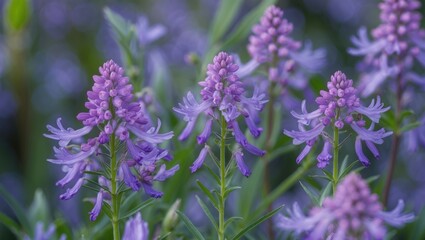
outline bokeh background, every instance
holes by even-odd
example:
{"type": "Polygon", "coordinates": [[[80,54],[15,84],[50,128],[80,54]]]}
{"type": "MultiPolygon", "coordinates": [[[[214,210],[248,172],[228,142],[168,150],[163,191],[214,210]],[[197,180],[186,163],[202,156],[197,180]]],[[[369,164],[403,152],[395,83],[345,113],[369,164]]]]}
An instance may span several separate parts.
{"type": "MultiPolygon", "coordinates": [[[[53,124],[60,115],[67,126],[80,127],[75,117],[83,109],[87,91],[91,86],[91,76],[97,73],[97,67],[110,58],[121,64],[123,59],[110,27],[104,16],[104,9],[108,7],[132,23],[143,25],[144,21],[148,21],[149,25],[163,25],[166,34],[154,42],[146,45],[143,73],[144,85],[152,87],[156,95],[155,113],[166,121],[166,129],[180,132],[183,126],[171,110],[188,89],[196,89],[196,82],[202,79],[198,62],[213,46],[209,38],[209,32],[218,4],[216,0],[148,0],[144,1],[28,0],[29,6],[18,29],[12,29],[5,18],[9,14],[7,6],[15,1],[0,0],[0,183],[24,206],[29,206],[37,188],[45,193],[52,219],[58,215],[77,228],[88,223],[87,213],[91,204],[81,204],[77,198],[64,202],[57,200],[61,190],[54,186],[61,173],[57,166],[48,163],[46,159],[52,156],[53,142],[43,137],[47,124],[53,124]]],[[[355,68],[359,59],[347,54],[347,48],[351,46],[350,39],[362,25],[371,28],[379,24],[378,0],[284,0],[276,3],[285,10],[285,15],[294,25],[293,38],[304,41],[310,39],[315,48],[320,47],[327,50],[327,64],[325,70],[312,78],[321,85],[335,70],[343,70],[355,81],[359,74],[355,68]]],[[[417,213],[423,208],[425,195],[425,163],[424,154],[419,151],[415,153],[403,152],[398,160],[396,174],[390,200],[393,205],[400,198],[404,198],[408,206],[417,213]]],[[[201,174],[190,176],[185,168],[176,179],[169,179],[164,185],[171,183],[180,187],[166,191],[164,202],[172,203],[176,197],[185,199],[185,205],[193,203],[194,179],[203,178],[201,174]]],[[[272,185],[276,185],[297,168],[293,160],[300,149],[296,148],[294,152],[272,162],[271,173],[272,185]]],[[[384,156],[363,172],[370,177],[385,172],[389,146],[389,140],[380,148],[384,156]]],[[[256,7],[261,1],[248,0],[243,2],[230,28],[223,38],[229,35],[247,13],[256,7]]],[[[249,59],[246,48],[249,39],[245,35],[235,44],[227,45],[224,50],[239,54],[244,62],[249,59]]],[[[180,146],[186,147],[186,153],[179,152],[175,159],[184,167],[189,165],[196,156],[187,143],[180,146]]],[[[307,195],[298,187],[293,187],[279,202],[291,202],[298,198],[307,201],[307,195]]],[[[13,238],[6,229],[0,225],[0,239],[13,238]]],[[[0,197],[0,211],[10,214],[10,210],[0,197]]],[[[387,103],[392,103],[389,91],[380,91],[387,103]]],[[[282,135],[281,144],[289,144],[289,140],[282,135]]],[[[291,121],[286,112],[282,123],[291,121]]],[[[189,215],[199,210],[188,208],[189,215]]],[[[255,166],[255,160],[249,160],[248,165],[255,166]]],[[[423,5],[420,12],[425,12],[423,5]]],[[[354,152],[349,147],[347,152],[354,152]]]]}

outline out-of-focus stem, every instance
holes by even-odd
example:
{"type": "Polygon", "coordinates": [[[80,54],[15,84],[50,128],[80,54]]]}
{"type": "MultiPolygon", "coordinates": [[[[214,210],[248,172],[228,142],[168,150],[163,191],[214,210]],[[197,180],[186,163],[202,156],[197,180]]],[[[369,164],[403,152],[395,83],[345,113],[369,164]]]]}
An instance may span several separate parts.
{"type": "Polygon", "coordinates": [[[391,148],[391,154],[390,158],[388,171],[385,183],[384,191],[383,196],[383,204],[385,208],[387,206],[392,180],[394,173],[395,166],[399,149],[401,135],[399,130],[401,125],[401,121],[400,117],[402,108],[401,103],[403,92],[402,79],[402,75],[403,74],[399,73],[396,80],[397,87],[396,94],[396,106],[395,113],[396,129],[393,134],[391,148]]]}
{"type": "Polygon", "coordinates": [[[219,223],[218,236],[219,240],[224,240],[225,238],[225,221],[224,217],[225,211],[225,202],[226,180],[226,166],[225,155],[226,145],[225,141],[227,130],[227,124],[223,116],[221,116],[221,133],[220,138],[221,136],[220,145],[220,198],[220,202],[218,212],[219,210],[219,223]]]}

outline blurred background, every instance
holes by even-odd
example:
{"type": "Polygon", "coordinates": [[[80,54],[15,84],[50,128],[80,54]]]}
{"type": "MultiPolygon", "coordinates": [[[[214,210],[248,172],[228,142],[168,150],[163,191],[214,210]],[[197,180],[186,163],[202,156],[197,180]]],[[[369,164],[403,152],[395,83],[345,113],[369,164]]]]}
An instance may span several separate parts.
{"type": "MultiPolygon", "coordinates": [[[[179,133],[183,126],[171,109],[188,89],[197,89],[196,82],[202,80],[199,63],[216,44],[212,43],[209,33],[218,3],[214,0],[148,0],[142,1],[60,0],[0,0],[0,183],[24,206],[30,206],[36,188],[44,192],[52,217],[61,216],[73,226],[81,226],[88,222],[87,214],[90,204],[81,205],[77,198],[64,202],[57,199],[62,190],[54,186],[61,175],[60,168],[45,161],[52,156],[53,141],[43,137],[47,124],[53,124],[60,115],[63,119],[64,125],[78,128],[82,125],[74,117],[83,110],[86,94],[92,83],[91,76],[98,73],[97,68],[109,58],[123,65],[123,56],[104,14],[104,9],[109,8],[138,27],[139,40],[144,46],[144,67],[138,70],[144,80],[143,85],[151,87],[156,94],[155,114],[166,120],[166,129],[179,133]],[[161,26],[161,36],[152,43],[143,38],[143,32],[150,26],[161,26]]],[[[323,84],[334,71],[341,70],[356,81],[357,73],[355,67],[359,59],[347,54],[347,48],[351,46],[350,38],[362,26],[373,28],[379,24],[378,0],[285,0],[275,3],[284,9],[285,17],[294,24],[293,38],[303,41],[310,39],[315,49],[321,47],[327,50],[327,69],[312,77],[323,84]]],[[[395,180],[390,201],[394,205],[398,198],[404,198],[409,206],[417,212],[424,206],[425,188],[425,164],[422,153],[405,153],[398,160],[395,180]]],[[[300,148],[284,158],[272,161],[271,184],[275,186],[297,168],[294,160],[300,148]]],[[[163,201],[172,203],[176,197],[185,198],[195,187],[194,179],[203,177],[199,175],[187,176],[185,182],[179,176],[171,182],[180,181],[180,191],[171,192],[163,201]]],[[[228,37],[247,13],[259,5],[260,1],[248,0],[243,2],[230,27],[222,39],[228,37]]],[[[241,35],[239,40],[224,46],[224,50],[239,54],[243,62],[250,60],[246,48],[249,37],[241,35]]],[[[386,169],[385,159],[388,154],[389,140],[380,147],[383,155],[380,161],[374,161],[364,174],[371,176],[378,174],[386,169]]],[[[298,198],[308,199],[300,188],[293,188],[281,201],[291,202],[298,198]]],[[[189,166],[197,154],[192,152],[188,155],[178,155],[174,158],[183,168],[189,166]]],[[[0,224],[0,240],[13,237],[0,224]]],[[[10,210],[0,197],[0,211],[10,214],[10,210]]],[[[281,144],[289,144],[289,140],[282,135],[281,144]]],[[[187,143],[182,145],[189,152],[191,144],[187,143]]],[[[180,174],[187,174],[189,170],[183,169],[180,174]]],[[[255,159],[247,163],[254,167],[255,159]]],[[[380,96],[388,93],[380,91],[380,96]]],[[[126,72],[131,74],[132,68],[126,72]]],[[[187,199],[186,203],[194,200],[187,199]]]]}

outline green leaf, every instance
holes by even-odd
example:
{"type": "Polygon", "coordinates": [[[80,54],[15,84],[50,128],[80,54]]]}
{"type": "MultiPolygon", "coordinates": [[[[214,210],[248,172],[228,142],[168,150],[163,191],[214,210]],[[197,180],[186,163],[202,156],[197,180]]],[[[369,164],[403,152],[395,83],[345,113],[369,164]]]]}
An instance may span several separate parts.
{"type": "Polygon", "coordinates": [[[1,212],[0,213],[0,223],[3,223],[10,231],[14,233],[17,238],[20,238],[21,236],[20,230],[19,229],[19,225],[13,220],[1,212]]]}
{"type": "Polygon", "coordinates": [[[4,19],[5,27],[10,30],[14,31],[18,31],[21,30],[26,27],[26,26],[29,21],[31,12],[31,8],[30,1],[28,0],[9,0],[4,9],[5,13],[4,14],[4,19]]]}
{"type": "Polygon", "coordinates": [[[228,198],[226,197],[232,192],[236,190],[241,189],[241,187],[239,186],[232,186],[234,187],[227,188],[224,193],[224,198],[228,198]]]}
{"type": "Polygon", "coordinates": [[[341,172],[343,172],[347,166],[348,162],[348,155],[346,155],[343,160],[341,165],[339,169],[339,174],[338,178],[339,177],[341,176],[341,172]]]}
{"type": "Polygon", "coordinates": [[[34,223],[39,221],[44,222],[50,222],[49,217],[49,209],[47,200],[45,196],[41,190],[39,189],[38,188],[35,192],[34,199],[29,209],[29,220],[34,223]]]}
{"type": "Polygon", "coordinates": [[[210,211],[206,205],[203,201],[202,199],[201,199],[197,196],[195,196],[199,204],[213,225],[216,231],[218,231],[218,227],[216,221],[212,215],[210,211]]]}
{"type": "Polygon", "coordinates": [[[319,206],[322,206],[324,200],[328,195],[329,197],[332,187],[332,182],[329,182],[325,188],[322,192],[319,199],[319,206]]]}
{"type": "Polygon", "coordinates": [[[224,49],[232,45],[239,43],[245,39],[246,39],[250,32],[252,27],[255,23],[259,22],[260,18],[263,14],[267,7],[274,4],[277,0],[264,0],[254,9],[249,12],[241,21],[236,28],[230,35],[227,39],[227,40],[223,45],[222,49],[224,49]]]}
{"type": "Polygon", "coordinates": [[[218,208],[218,206],[216,198],[214,196],[210,190],[198,180],[196,181],[198,185],[200,188],[209,199],[210,201],[217,210],[218,208]]]}
{"type": "Polygon", "coordinates": [[[32,229],[29,220],[28,220],[26,212],[12,196],[5,190],[3,186],[0,185],[0,195],[11,208],[15,214],[18,220],[22,225],[25,232],[29,233],[33,232],[31,231],[32,229]]]}
{"type": "Polygon", "coordinates": [[[380,176],[378,175],[374,175],[376,176],[372,176],[366,179],[366,182],[369,184],[377,180],[377,178],[378,180],[380,176]]]}
{"type": "Polygon", "coordinates": [[[381,115],[381,119],[380,123],[383,127],[391,130],[395,132],[396,132],[397,128],[397,123],[396,118],[393,111],[387,111],[381,115]]]}
{"type": "Polygon", "coordinates": [[[303,182],[300,182],[301,187],[302,187],[312,201],[315,205],[319,205],[319,198],[318,194],[314,192],[309,188],[305,186],[305,185],[301,183],[303,182]]]}
{"type": "Polygon", "coordinates": [[[151,198],[143,202],[133,209],[122,215],[119,219],[126,219],[143,209],[153,204],[155,200],[151,198]]]}
{"type": "Polygon", "coordinates": [[[263,187],[263,182],[264,162],[262,161],[258,161],[255,166],[250,177],[244,181],[242,181],[242,188],[239,194],[239,198],[238,203],[239,214],[245,218],[249,216],[250,211],[253,207],[254,200],[258,195],[259,192],[261,192],[261,187],[263,187]]]}
{"type": "Polygon", "coordinates": [[[225,224],[224,225],[226,229],[228,225],[235,221],[241,221],[245,218],[234,216],[232,217],[231,217],[225,221],[225,224]]]}
{"type": "Polygon", "coordinates": [[[130,37],[131,27],[132,26],[129,22],[119,15],[115,13],[111,10],[109,8],[105,8],[104,11],[105,17],[110,24],[115,35],[120,39],[126,39],[130,37]]]}
{"type": "Polygon", "coordinates": [[[329,179],[331,182],[333,180],[333,176],[332,173],[329,172],[329,171],[322,169],[324,170],[322,170],[328,180],[329,179]]]}
{"type": "Polygon", "coordinates": [[[420,126],[421,124],[421,122],[417,121],[415,122],[409,123],[405,125],[400,129],[400,133],[406,132],[416,128],[420,126]]]}
{"type": "Polygon", "coordinates": [[[171,232],[169,232],[159,237],[158,240],[165,240],[169,238],[167,237],[171,235],[171,232]]]}
{"type": "Polygon", "coordinates": [[[221,0],[220,4],[214,18],[213,23],[211,28],[210,37],[211,43],[213,44],[220,40],[222,36],[226,33],[235,17],[241,5],[242,1],[243,0],[221,0]]]}
{"type": "Polygon", "coordinates": [[[341,179],[345,177],[357,163],[357,161],[353,161],[349,166],[344,169],[342,168],[341,167],[338,179],[341,179]]]}
{"type": "Polygon", "coordinates": [[[177,210],[178,211],[176,211],[179,216],[182,220],[188,229],[193,235],[196,238],[194,239],[203,240],[205,239],[201,233],[199,231],[193,224],[185,214],[177,210]]]}
{"type": "Polygon", "coordinates": [[[283,205],[279,207],[263,216],[253,222],[244,228],[238,233],[233,237],[231,239],[235,240],[239,239],[243,236],[249,231],[256,227],[258,225],[275,215],[283,206],[283,205]]]}

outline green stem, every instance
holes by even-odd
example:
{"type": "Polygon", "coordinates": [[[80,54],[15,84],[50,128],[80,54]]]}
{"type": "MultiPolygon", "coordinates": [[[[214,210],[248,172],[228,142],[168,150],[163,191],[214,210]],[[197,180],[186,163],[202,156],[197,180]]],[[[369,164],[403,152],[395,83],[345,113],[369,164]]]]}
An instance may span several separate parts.
{"type": "Polygon", "coordinates": [[[113,239],[115,240],[119,240],[120,238],[119,221],[119,197],[117,191],[117,183],[116,179],[117,175],[117,162],[116,153],[115,138],[115,134],[114,132],[111,136],[110,142],[111,164],[111,197],[112,207],[111,205],[112,213],[112,219],[111,219],[113,230],[113,239]]]}
{"type": "MultiPolygon", "coordinates": [[[[335,194],[339,178],[338,169],[339,159],[338,155],[339,151],[339,130],[335,125],[335,123],[333,123],[333,134],[334,132],[333,141],[333,193],[335,194]]],[[[339,112],[337,112],[335,120],[336,118],[337,120],[339,116],[339,112]]]]}
{"type": "Polygon", "coordinates": [[[223,116],[221,116],[221,132],[220,153],[220,202],[218,212],[219,210],[219,230],[218,234],[219,240],[224,240],[225,238],[225,221],[224,217],[225,211],[225,202],[226,180],[226,170],[225,155],[226,145],[225,141],[227,130],[227,124],[223,116]]]}

